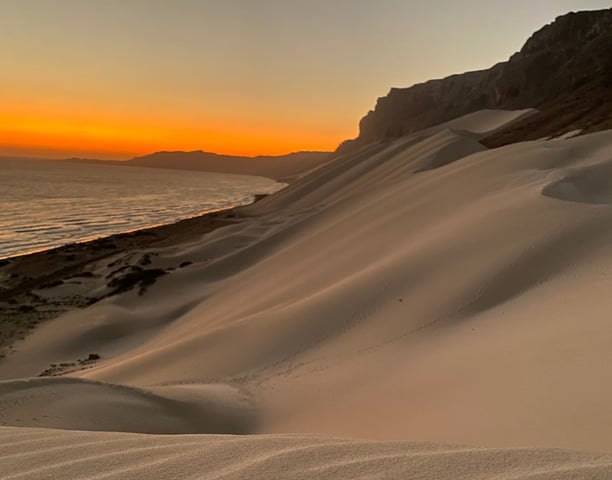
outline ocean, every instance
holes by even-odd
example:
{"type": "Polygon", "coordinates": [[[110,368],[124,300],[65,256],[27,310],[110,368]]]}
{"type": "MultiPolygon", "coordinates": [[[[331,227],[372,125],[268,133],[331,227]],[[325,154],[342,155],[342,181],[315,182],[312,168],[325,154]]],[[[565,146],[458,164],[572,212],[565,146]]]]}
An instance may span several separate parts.
{"type": "Polygon", "coordinates": [[[171,223],[217,209],[248,204],[253,201],[254,195],[272,193],[285,186],[267,178],[203,172],[74,163],[55,161],[0,159],[0,258],[57,247],[68,243],[77,242],[155,225],[171,223]]]}

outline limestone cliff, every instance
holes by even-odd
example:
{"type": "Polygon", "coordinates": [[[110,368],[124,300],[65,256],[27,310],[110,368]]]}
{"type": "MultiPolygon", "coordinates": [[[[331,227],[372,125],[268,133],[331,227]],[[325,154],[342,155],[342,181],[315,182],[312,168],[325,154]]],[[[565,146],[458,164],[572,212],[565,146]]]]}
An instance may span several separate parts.
{"type": "Polygon", "coordinates": [[[515,109],[533,107],[539,109],[539,113],[486,140],[486,144],[496,146],[518,140],[557,134],[573,129],[595,130],[612,127],[612,9],[572,13],[562,16],[533,34],[522,49],[505,62],[499,63],[487,70],[469,72],[423,83],[407,88],[392,88],[388,95],[378,99],[376,107],[361,120],[359,138],[342,144],[341,150],[367,143],[400,136],[447,121],[459,116],[485,108],[515,109]]]}

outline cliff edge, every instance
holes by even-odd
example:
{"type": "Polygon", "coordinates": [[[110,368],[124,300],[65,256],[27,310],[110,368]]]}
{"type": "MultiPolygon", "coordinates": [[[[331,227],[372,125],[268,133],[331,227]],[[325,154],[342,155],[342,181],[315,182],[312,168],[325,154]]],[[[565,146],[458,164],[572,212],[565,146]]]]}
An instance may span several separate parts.
{"type": "Polygon", "coordinates": [[[484,140],[486,146],[494,147],[517,141],[557,135],[573,130],[581,130],[585,133],[612,128],[612,19],[612,9],[573,13],[561,16],[532,35],[522,49],[505,62],[499,63],[487,70],[469,72],[429,81],[406,88],[392,88],[388,95],[378,99],[376,107],[361,120],[359,137],[342,143],[338,150],[348,150],[369,143],[402,136],[481,109],[513,109],[538,108],[538,113],[503,130],[484,140]]]}

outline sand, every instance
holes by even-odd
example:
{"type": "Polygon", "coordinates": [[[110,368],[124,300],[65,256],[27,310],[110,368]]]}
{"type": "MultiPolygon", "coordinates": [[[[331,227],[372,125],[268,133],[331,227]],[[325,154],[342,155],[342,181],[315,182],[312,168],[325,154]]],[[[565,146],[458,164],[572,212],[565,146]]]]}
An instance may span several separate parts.
{"type": "MultiPolygon", "coordinates": [[[[93,265],[86,293],[99,299],[109,293],[108,278],[117,268],[136,266],[143,255],[150,255],[147,268],[165,271],[142,289],[142,284],[41,324],[14,347],[0,365],[0,437],[9,439],[0,449],[0,461],[18,478],[44,478],[48,473],[73,478],[261,478],[612,478],[612,442],[609,376],[612,296],[612,182],[606,177],[612,163],[612,132],[519,143],[489,151],[478,141],[528,112],[483,111],[391,142],[370,145],[315,169],[283,190],[241,211],[232,221],[197,238],[115,255],[93,265]],[[69,375],[35,379],[52,365],[68,364],[69,375]],[[25,439],[16,453],[10,439],[25,439]],[[100,359],[83,364],[92,352],[100,359]],[[569,451],[600,451],[600,455],[569,451]]],[[[38,295],[76,294],[72,286],[60,285],[36,291],[38,295]]]]}
{"type": "Polygon", "coordinates": [[[488,479],[537,480],[552,479],[593,480],[610,478],[611,459],[604,455],[564,452],[556,450],[506,450],[398,442],[377,442],[310,436],[290,436],[268,435],[230,437],[193,435],[173,436],[58,431],[54,430],[3,428],[0,432],[0,449],[3,479],[37,480],[43,478],[114,479],[203,479],[305,479],[406,479],[435,480],[446,477],[455,480],[488,479]]]}
{"type": "MultiPolygon", "coordinates": [[[[69,244],[58,248],[0,260],[0,310],[2,314],[0,325],[0,359],[10,352],[15,341],[23,338],[40,323],[76,308],[83,308],[100,300],[103,296],[92,292],[92,283],[110,283],[116,277],[130,273],[125,270],[117,271],[127,266],[143,270],[150,270],[150,256],[156,256],[155,252],[145,253],[154,248],[199,240],[203,235],[219,227],[236,222],[239,209],[229,208],[210,212],[172,224],[156,226],[78,243],[69,244]],[[94,272],[100,265],[105,266],[107,271],[102,275],[94,272]]],[[[257,195],[257,202],[266,195],[257,195]]]]}

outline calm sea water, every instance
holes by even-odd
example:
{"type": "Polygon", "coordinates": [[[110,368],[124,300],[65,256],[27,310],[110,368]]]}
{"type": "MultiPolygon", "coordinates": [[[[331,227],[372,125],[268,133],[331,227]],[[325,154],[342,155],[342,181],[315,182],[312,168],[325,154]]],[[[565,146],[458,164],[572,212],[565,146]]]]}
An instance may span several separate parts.
{"type": "Polygon", "coordinates": [[[66,162],[0,159],[0,258],[53,247],[154,225],[170,223],[211,210],[250,203],[255,194],[273,193],[284,185],[265,178],[201,172],[85,164],[74,164],[66,162]]]}

